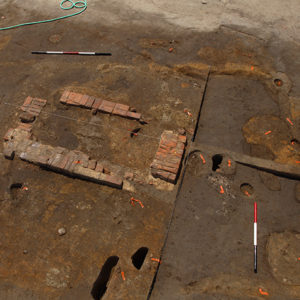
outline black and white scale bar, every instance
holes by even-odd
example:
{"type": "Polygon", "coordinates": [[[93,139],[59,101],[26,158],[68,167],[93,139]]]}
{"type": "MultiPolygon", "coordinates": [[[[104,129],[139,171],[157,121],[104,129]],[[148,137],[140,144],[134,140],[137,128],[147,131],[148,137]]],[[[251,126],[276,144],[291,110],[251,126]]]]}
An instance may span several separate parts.
{"type": "Polygon", "coordinates": [[[58,51],[33,51],[30,53],[35,54],[41,54],[64,55],[80,55],[97,56],[109,56],[113,55],[111,53],[93,52],[76,52],[58,51]]]}

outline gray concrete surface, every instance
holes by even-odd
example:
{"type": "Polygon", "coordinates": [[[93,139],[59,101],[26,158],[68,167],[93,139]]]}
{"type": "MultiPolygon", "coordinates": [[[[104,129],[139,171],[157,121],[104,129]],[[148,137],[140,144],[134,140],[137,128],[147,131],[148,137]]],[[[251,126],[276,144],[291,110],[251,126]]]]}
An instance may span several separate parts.
{"type": "MultiPolygon", "coordinates": [[[[230,0],[211,0],[203,1],[193,0],[185,1],[175,0],[171,2],[166,0],[156,0],[146,1],[128,0],[124,1],[118,0],[112,1],[88,0],[88,9],[81,18],[81,21],[97,23],[102,22],[108,24],[114,25],[126,22],[140,24],[165,21],[173,27],[177,26],[199,31],[212,31],[217,29],[220,25],[238,27],[247,32],[265,39],[267,39],[274,35],[284,40],[300,43],[300,2],[296,0],[279,1],[281,0],[265,0],[261,1],[257,0],[248,1],[230,0]]],[[[31,10],[41,13],[50,18],[64,14],[59,7],[59,1],[47,1],[43,0],[35,1],[24,1],[12,0],[10,5],[26,9],[23,16],[29,18],[31,10]]],[[[4,0],[0,4],[3,8],[8,3],[4,0]]]]}

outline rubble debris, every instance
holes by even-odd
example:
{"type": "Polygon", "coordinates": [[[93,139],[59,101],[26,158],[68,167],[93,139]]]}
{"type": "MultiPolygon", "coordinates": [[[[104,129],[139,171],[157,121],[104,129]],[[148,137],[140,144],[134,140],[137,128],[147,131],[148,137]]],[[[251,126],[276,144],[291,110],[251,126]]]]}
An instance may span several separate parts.
{"type": "Polygon", "coordinates": [[[69,91],[65,90],[61,96],[60,101],[62,104],[69,105],[77,106],[89,109],[92,109],[94,115],[98,111],[119,116],[126,118],[137,120],[139,121],[141,118],[141,113],[133,112],[129,106],[124,104],[116,103],[98,98],[69,91]]]}
{"type": "Polygon", "coordinates": [[[23,112],[27,112],[35,116],[37,116],[39,115],[46,104],[47,102],[47,100],[36,98],[35,98],[28,96],[21,107],[21,109],[23,112]]]}
{"type": "Polygon", "coordinates": [[[160,143],[156,154],[154,160],[151,165],[151,172],[153,177],[160,178],[171,183],[175,184],[180,169],[183,156],[187,139],[186,136],[180,135],[171,131],[165,130],[161,136],[160,143]]]}

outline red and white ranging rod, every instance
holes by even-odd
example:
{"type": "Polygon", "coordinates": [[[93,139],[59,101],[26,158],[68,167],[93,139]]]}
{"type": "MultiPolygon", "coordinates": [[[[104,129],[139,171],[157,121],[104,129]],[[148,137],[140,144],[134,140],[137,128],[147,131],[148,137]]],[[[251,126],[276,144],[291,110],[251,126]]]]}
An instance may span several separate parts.
{"type": "Polygon", "coordinates": [[[257,273],[257,204],[258,203],[254,202],[254,272],[257,273]]]}
{"type": "Polygon", "coordinates": [[[35,54],[44,54],[61,55],[81,55],[98,56],[109,56],[113,55],[111,53],[93,52],[77,52],[59,51],[33,51],[30,53],[35,54]]]}

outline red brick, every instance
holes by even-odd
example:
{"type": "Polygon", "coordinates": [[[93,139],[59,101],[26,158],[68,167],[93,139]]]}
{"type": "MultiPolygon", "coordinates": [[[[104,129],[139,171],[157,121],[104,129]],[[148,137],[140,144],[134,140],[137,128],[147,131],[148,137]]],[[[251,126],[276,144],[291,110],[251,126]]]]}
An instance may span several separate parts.
{"type": "Polygon", "coordinates": [[[88,97],[88,99],[85,105],[85,107],[91,109],[94,103],[95,99],[94,97],[88,97]]]}
{"type": "Polygon", "coordinates": [[[177,168],[178,169],[180,165],[180,161],[174,162],[170,161],[172,162],[168,161],[164,160],[165,161],[156,160],[154,161],[158,164],[161,164],[165,166],[173,168],[177,168]]]}
{"type": "Polygon", "coordinates": [[[82,95],[81,99],[80,100],[80,105],[81,107],[85,107],[86,104],[89,98],[89,96],[87,95],[82,95]]]}
{"type": "Polygon", "coordinates": [[[185,149],[185,145],[183,143],[179,142],[179,144],[178,142],[176,148],[180,150],[184,150],[185,149]]]}
{"type": "Polygon", "coordinates": [[[95,170],[96,171],[100,173],[103,173],[104,168],[102,164],[98,162],[97,163],[95,170]]]}
{"type": "Polygon", "coordinates": [[[178,177],[174,174],[171,174],[171,173],[159,170],[157,171],[155,171],[151,174],[155,177],[157,177],[169,182],[174,183],[176,182],[176,177],[178,177]]]}
{"type": "Polygon", "coordinates": [[[96,160],[89,160],[88,164],[88,168],[94,170],[95,170],[96,166],[96,162],[97,164],[96,160]]]}
{"type": "Polygon", "coordinates": [[[176,179],[177,175],[175,174],[171,174],[171,172],[168,176],[168,181],[172,183],[175,183],[176,181],[176,179]]]}
{"type": "Polygon", "coordinates": [[[109,101],[103,100],[102,103],[98,109],[99,110],[106,113],[112,113],[113,110],[115,106],[115,103],[109,101]]]}
{"type": "Polygon", "coordinates": [[[25,100],[23,104],[23,106],[29,106],[31,103],[33,99],[32,97],[28,96],[25,100]]]}
{"type": "Polygon", "coordinates": [[[56,167],[62,170],[65,169],[66,166],[68,162],[70,157],[68,155],[64,155],[60,161],[58,162],[56,166],[58,166],[56,167]]]}
{"type": "Polygon", "coordinates": [[[67,104],[76,105],[76,106],[80,105],[80,100],[82,96],[82,95],[77,93],[71,92],[70,91],[69,96],[67,102],[67,104]]]}
{"type": "Polygon", "coordinates": [[[64,103],[68,103],[67,102],[70,92],[69,90],[65,90],[62,95],[60,99],[60,102],[66,104],[64,103]]]}
{"type": "Polygon", "coordinates": [[[72,151],[71,151],[65,156],[69,159],[68,160],[64,168],[67,171],[71,173],[73,172],[75,166],[76,166],[75,162],[78,161],[78,156],[72,151]]]}
{"type": "Polygon", "coordinates": [[[173,141],[169,140],[165,140],[162,145],[166,147],[173,148],[175,148],[177,145],[177,143],[173,141]]]}
{"type": "Polygon", "coordinates": [[[13,127],[12,129],[11,127],[6,133],[4,137],[4,140],[7,141],[11,139],[13,135],[14,131],[13,127]]]}
{"type": "Polygon", "coordinates": [[[38,98],[34,98],[32,102],[33,105],[35,105],[43,107],[46,105],[47,101],[47,100],[40,99],[38,98]]]}
{"type": "Polygon", "coordinates": [[[39,116],[39,115],[41,111],[33,108],[29,107],[26,111],[30,113],[35,116],[39,116]]]}
{"type": "Polygon", "coordinates": [[[179,137],[178,135],[178,140],[183,143],[185,144],[187,139],[187,137],[182,135],[180,135],[179,137]]]}
{"type": "Polygon", "coordinates": [[[170,153],[173,154],[177,154],[181,156],[182,156],[184,151],[181,149],[175,149],[177,148],[170,150],[170,153]]]}
{"type": "Polygon", "coordinates": [[[105,174],[100,174],[99,180],[100,178],[101,182],[112,187],[118,188],[122,188],[123,183],[122,179],[116,176],[113,176],[105,174]]]}
{"type": "Polygon", "coordinates": [[[175,167],[169,167],[164,164],[161,165],[159,164],[154,163],[152,166],[152,168],[153,168],[169,172],[175,174],[177,174],[178,170],[178,168],[177,167],[173,168],[175,167]]]}
{"type": "Polygon", "coordinates": [[[32,125],[31,124],[23,123],[19,123],[19,124],[18,128],[26,131],[31,132],[32,129],[32,125]]]}
{"type": "Polygon", "coordinates": [[[36,163],[40,165],[44,165],[42,166],[48,165],[49,156],[43,155],[39,155],[37,158],[36,163]]]}
{"type": "Polygon", "coordinates": [[[123,117],[127,117],[127,113],[129,109],[129,106],[127,105],[120,104],[116,104],[112,113],[116,115],[123,116],[123,117]]]}
{"type": "Polygon", "coordinates": [[[126,115],[127,117],[128,118],[138,120],[140,120],[141,116],[141,114],[139,113],[132,112],[128,111],[126,115]]]}
{"type": "Polygon", "coordinates": [[[95,99],[95,100],[92,106],[92,109],[99,109],[99,108],[101,105],[103,101],[102,99],[96,98],[95,99]]]}

